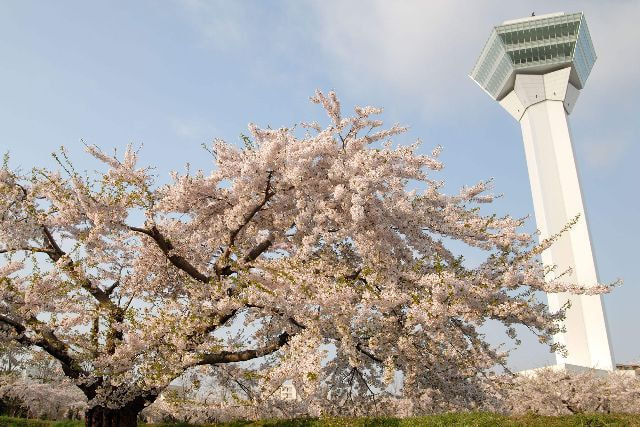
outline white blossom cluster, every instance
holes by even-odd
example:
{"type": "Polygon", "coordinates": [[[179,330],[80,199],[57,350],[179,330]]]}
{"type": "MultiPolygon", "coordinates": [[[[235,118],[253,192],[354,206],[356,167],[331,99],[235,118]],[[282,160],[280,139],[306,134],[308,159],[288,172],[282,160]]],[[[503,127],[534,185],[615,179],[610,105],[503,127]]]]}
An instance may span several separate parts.
{"type": "Polygon", "coordinates": [[[504,382],[501,386],[501,398],[498,406],[494,406],[487,409],[513,414],[535,413],[542,415],[567,415],[579,413],[619,413],[640,414],[640,376],[634,375],[632,371],[618,371],[604,374],[593,371],[586,371],[577,373],[558,371],[548,368],[537,372],[535,375],[519,375],[512,378],[503,378],[504,382]]]}

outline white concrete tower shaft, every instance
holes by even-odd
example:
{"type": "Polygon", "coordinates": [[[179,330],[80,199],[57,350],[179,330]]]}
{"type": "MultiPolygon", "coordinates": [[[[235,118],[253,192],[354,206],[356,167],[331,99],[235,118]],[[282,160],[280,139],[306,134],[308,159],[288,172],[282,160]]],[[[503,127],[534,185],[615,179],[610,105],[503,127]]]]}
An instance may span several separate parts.
{"type": "MultiPolygon", "coordinates": [[[[470,76],[486,93],[501,104],[521,124],[537,226],[543,239],[556,234],[579,215],[577,223],[560,237],[551,247],[542,253],[543,264],[547,267],[557,266],[554,275],[571,268],[571,273],[554,279],[586,286],[597,285],[598,280],[574,156],[568,118],[596,60],[596,56],[584,14],[560,12],[507,21],[493,28],[470,76]]],[[[610,344],[604,307],[600,296],[549,294],[548,298],[551,311],[559,310],[567,302],[572,303],[565,320],[565,331],[553,338],[565,346],[568,355],[556,354],[558,363],[569,369],[592,368],[603,370],[613,370],[615,366],[610,344]]]]}
{"type": "MultiPolygon", "coordinates": [[[[542,253],[543,264],[547,267],[558,266],[558,273],[569,267],[573,271],[559,280],[589,286],[598,284],[598,276],[593,256],[587,221],[580,188],[579,178],[574,157],[568,118],[580,92],[569,81],[571,67],[541,75],[518,74],[515,78],[514,89],[501,100],[500,104],[521,124],[536,220],[541,240],[557,233],[578,215],[578,222],[560,237],[550,248],[542,253]]],[[[554,339],[566,347],[567,355],[556,354],[558,364],[609,370],[614,370],[614,361],[611,349],[604,306],[600,295],[574,295],[562,293],[548,295],[549,309],[557,312],[567,301],[571,304],[565,320],[566,332],[558,334],[554,339]]]]}

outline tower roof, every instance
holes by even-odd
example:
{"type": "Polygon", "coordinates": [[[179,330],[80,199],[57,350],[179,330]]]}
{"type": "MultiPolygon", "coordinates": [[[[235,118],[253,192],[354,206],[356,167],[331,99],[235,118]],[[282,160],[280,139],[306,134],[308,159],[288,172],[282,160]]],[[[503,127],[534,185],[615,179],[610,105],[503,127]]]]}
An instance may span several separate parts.
{"type": "Polygon", "coordinates": [[[513,89],[516,74],[543,74],[571,66],[570,82],[578,89],[582,89],[595,62],[596,56],[589,33],[584,14],[580,13],[556,13],[506,21],[492,30],[481,54],[470,74],[471,78],[475,81],[494,99],[500,100],[513,89]]]}

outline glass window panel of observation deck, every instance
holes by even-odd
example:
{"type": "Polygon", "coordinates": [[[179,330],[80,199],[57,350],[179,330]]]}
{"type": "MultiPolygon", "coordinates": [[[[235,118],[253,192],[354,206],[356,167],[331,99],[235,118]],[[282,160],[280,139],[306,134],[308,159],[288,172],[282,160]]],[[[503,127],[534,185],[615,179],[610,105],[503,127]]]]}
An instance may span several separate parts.
{"type": "Polygon", "coordinates": [[[577,21],[570,24],[570,35],[576,35],[578,29],[579,23],[577,21]]]}
{"type": "Polygon", "coordinates": [[[595,62],[596,56],[592,43],[586,22],[586,20],[582,19],[580,24],[578,38],[578,42],[582,48],[585,55],[585,59],[592,67],[595,62]]]}
{"type": "Polygon", "coordinates": [[[574,66],[579,79],[582,85],[586,81],[586,77],[588,74],[587,67],[584,60],[584,56],[581,50],[580,46],[577,46],[573,61],[574,66]]]}
{"type": "Polygon", "coordinates": [[[500,62],[492,74],[486,86],[486,90],[495,97],[497,96],[500,89],[503,85],[505,81],[511,73],[512,67],[511,63],[506,55],[501,58],[500,62]]]}
{"type": "Polygon", "coordinates": [[[575,56],[574,61],[576,65],[576,70],[581,83],[584,84],[595,62],[595,54],[587,34],[586,35],[581,28],[575,49],[575,56]]]}
{"type": "Polygon", "coordinates": [[[504,50],[500,41],[496,34],[492,34],[490,41],[490,46],[486,54],[482,59],[483,68],[482,73],[480,77],[481,81],[486,82],[490,78],[491,78],[490,74],[496,63],[501,57],[504,53],[504,50]]]}
{"type": "Polygon", "coordinates": [[[536,47],[532,49],[532,61],[534,62],[538,62],[540,59],[540,51],[539,47],[536,47]]]}

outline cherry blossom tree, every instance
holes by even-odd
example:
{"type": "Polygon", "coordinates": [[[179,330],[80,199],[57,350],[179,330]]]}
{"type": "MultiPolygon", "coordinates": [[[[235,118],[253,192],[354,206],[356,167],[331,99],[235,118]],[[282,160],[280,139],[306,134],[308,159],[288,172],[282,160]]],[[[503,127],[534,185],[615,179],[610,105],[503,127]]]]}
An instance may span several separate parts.
{"type": "Polygon", "coordinates": [[[31,418],[59,420],[64,419],[80,419],[86,408],[86,400],[81,391],[68,380],[64,380],[47,383],[37,381],[31,378],[26,378],[10,376],[0,376],[0,407],[4,405],[3,414],[31,418]]]}
{"type": "Polygon", "coordinates": [[[529,375],[519,375],[512,377],[503,377],[502,392],[503,396],[498,405],[487,409],[510,414],[533,413],[552,416],[582,413],[627,413],[636,414],[640,413],[640,377],[634,371],[620,371],[604,374],[594,371],[572,372],[552,370],[550,367],[529,375]]]}
{"type": "Polygon", "coordinates": [[[395,393],[433,407],[470,408],[485,397],[489,369],[506,363],[506,354],[489,345],[478,329],[489,318],[503,323],[509,336],[516,337],[514,325],[525,325],[548,344],[564,312],[552,313],[533,297],[537,291],[604,292],[607,287],[584,288],[544,279],[545,272],[535,256],[553,242],[553,238],[535,246],[531,236],[519,230],[524,220],[483,214],[477,204],[492,201],[486,181],[462,189],[458,195],[446,195],[432,174],[442,168],[437,149],[430,155],[420,154],[419,145],[394,146],[390,140],[406,131],[401,125],[383,129],[378,107],[357,107],[353,116],[344,117],[336,94],[317,92],[312,101],[322,105],[331,119],[324,128],[316,123],[264,130],[252,124],[244,149],[217,140],[210,149],[215,165],[212,172],[173,173],[169,184],[159,185],[151,169],[137,166],[137,152],[130,147],[122,157],[111,156],[91,145],[86,150],[105,164],[106,171],[89,174],[76,171],[64,150],[57,157],[61,170],[34,169],[29,174],[9,168],[7,160],[0,171],[0,279],[0,322],[2,339],[42,350],[59,362],[64,373],[88,397],[87,425],[133,425],[139,412],[156,398],[170,382],[199,365],[221,369],[230,364],[257,372],[258,389],[269,394],[285,380],[292,380],[304,399],[339,407],[375,404],[401,378],[395,393]],[[479,266],[469,267],[442,240],[453,239],[485,251],[487,257],[479,266]]]}

